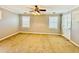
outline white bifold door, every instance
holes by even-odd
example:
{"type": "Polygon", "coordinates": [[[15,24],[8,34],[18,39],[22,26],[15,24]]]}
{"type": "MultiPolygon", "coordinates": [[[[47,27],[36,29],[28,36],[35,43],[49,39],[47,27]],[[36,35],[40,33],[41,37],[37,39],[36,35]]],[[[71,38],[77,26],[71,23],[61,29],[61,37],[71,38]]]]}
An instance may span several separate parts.
{"type": "Polygon", "coordinates": [[[68,14],[63,14],[62,19],[62,33],[66,38],[71,39],[71,13],[66,13],[68,14]]]}

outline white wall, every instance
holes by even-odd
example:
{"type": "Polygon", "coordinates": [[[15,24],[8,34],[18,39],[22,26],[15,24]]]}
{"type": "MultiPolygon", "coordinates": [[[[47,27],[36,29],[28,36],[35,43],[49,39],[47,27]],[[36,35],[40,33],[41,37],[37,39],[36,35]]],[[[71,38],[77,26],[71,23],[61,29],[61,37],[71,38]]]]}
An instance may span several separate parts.
{"type": "Polygon", "coordinates": [[[79,44],[79,8],[75,9],[72,13],[72,40],[78,44],[79,44]]]}
{"type": "Polygon", "coordinates": [[[48,27],[48,17],[46,16],[31,16],[31,26],[29,30],[32,32],[43,32],[41,33],[49,32],[48,27]]]}
{"type": "Polygon", "coordinates": [[[18,15],[8,11],[0,8],[0,9],[2,12],[2,19],[0,21],[0,38],[2,38],[14,33],[16,33],[18,31],[19,21],[18,15]]]}
{"type": "MultiPolygon", "coordinates": [[[[60,16],[59,15],[55,15],[59,17],[58,29],[49,29],[49,15],[34,15],[36,16],[30,15],[30,19],[31,23],[30,24],[30,28],[26,28],[20,27],[21,31],[30,32],[34,33],[32,32],[37,33],[55,33],[60,34],[60,16]]],[[[23,19],[19,19],[21,20],[23,19]]],[[[20,21],[20,22],[21,22],[22,21],[20,21]]]]}

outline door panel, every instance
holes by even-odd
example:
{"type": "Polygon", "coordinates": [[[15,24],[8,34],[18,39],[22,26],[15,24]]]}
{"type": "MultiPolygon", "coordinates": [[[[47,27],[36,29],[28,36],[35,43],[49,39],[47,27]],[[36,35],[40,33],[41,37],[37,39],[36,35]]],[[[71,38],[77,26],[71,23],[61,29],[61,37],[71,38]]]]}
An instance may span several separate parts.
{"type": "Polygon", "coordinates": [[[68,14],[64,14],[62,20],[62,27],[63,35],[69,39],[71,38],[71,13],[66,13],[68,14]]]}

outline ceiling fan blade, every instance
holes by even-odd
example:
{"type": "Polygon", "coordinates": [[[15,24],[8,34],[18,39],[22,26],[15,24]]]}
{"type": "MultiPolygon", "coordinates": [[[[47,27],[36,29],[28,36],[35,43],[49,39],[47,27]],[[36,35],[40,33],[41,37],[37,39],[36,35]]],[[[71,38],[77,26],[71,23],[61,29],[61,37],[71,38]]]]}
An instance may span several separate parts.
{"type": "Polygon", "coordinates": [[[41,11],[46,11],[46,9],[38,9],[41,11]]]}
{"type": "Polygon", "coordinates": [[[32,12],[34,11],[30,11],[28,12],[32,12]]]}

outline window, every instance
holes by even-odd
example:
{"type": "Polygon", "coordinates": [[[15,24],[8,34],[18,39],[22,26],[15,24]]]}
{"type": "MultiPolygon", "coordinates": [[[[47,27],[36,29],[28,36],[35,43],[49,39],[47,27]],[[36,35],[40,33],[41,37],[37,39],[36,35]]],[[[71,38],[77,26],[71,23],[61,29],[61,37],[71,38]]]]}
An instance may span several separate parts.
{"type": "Polygon", "coordinates": [[[28,27],[26,28],[30,27],[30,16],[22,16],[22,27],[28,27]]]}
{"type": "Polygon", "coordinates": [[[0,21],[2,18],[2,11],[0,9],[0,21]]]}
{"type": "Polygon", "coordinates": [[[58,25],[58,17],[56,16],[49,16],[49,28],[56,29],[57,29],[58,25]]]}

